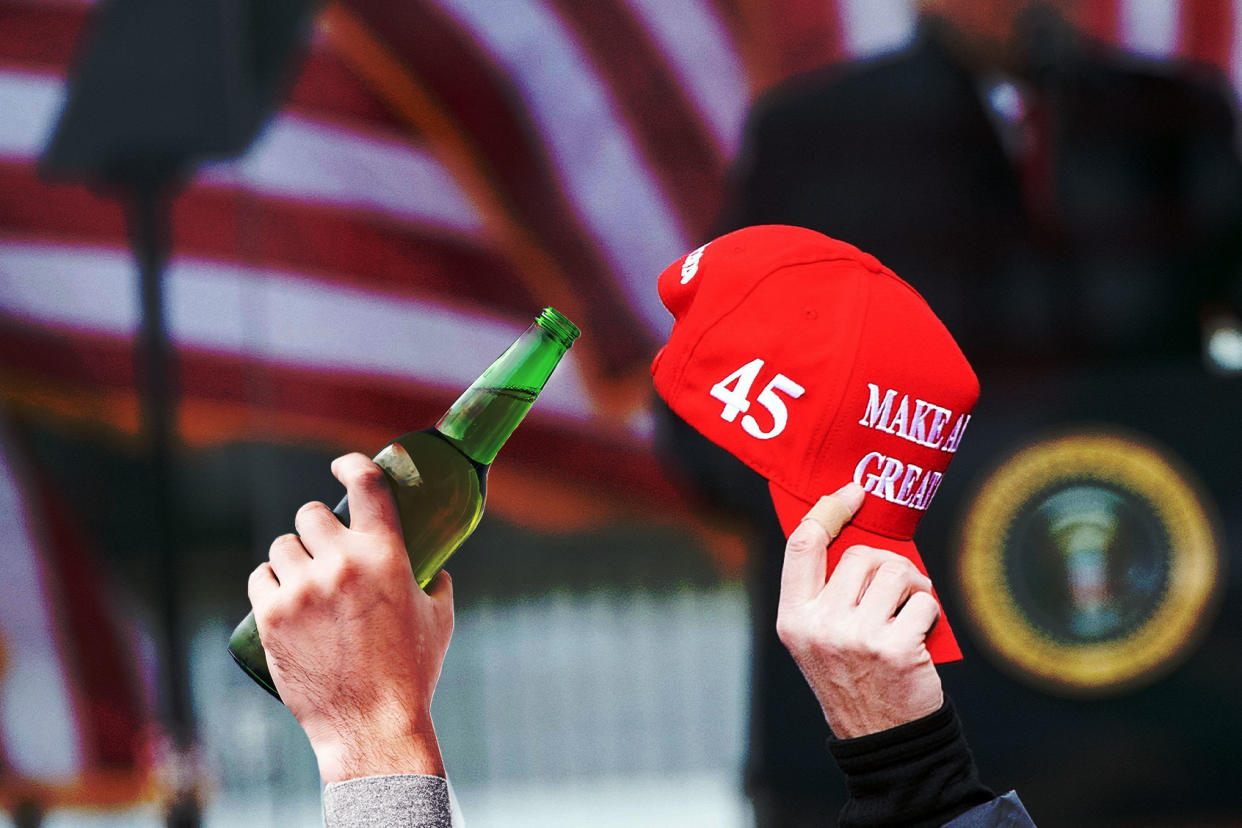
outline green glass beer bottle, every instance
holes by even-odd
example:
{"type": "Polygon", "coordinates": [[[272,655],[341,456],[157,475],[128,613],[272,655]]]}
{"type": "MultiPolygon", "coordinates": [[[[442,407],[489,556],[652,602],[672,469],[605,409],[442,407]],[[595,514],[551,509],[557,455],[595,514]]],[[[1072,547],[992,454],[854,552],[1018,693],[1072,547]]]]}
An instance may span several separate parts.
{"type": "MultiPolygon", "coordinates": [[[[545,308],[538,318],[447,410],[434,427],[402,435],[381,450],[373,459],[386,473],[398,507],[406,548],[418,585],[425,588],[460,544],[473,532],[483,512],[488,470],[497,453],[527,413],[565,352],[580,333],[574,323],[552,308],[545,308]]],[[[246,673],[278,699],[252,612],[237,626],[230,639],[229,652],[246,673]]],[[[349,524],[347,497],[333,511],[343,523],[349,524]]]]}

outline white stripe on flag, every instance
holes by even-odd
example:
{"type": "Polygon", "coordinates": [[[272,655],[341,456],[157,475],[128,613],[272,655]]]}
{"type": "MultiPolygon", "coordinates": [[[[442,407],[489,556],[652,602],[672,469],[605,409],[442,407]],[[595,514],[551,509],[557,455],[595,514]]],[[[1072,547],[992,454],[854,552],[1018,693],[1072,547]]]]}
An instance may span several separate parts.
{"type": "MultiPolygon", "coordinates": [[[[374,211],[399,220],[436,225],[456,231],[477,233],[483,221],[461,189],[434,156],[414,146],[298,116],[277,115],[244,156],[234,161],[205,165],[199,180],[206,185],[244,187],[265,195],[374,211]]],[[[58,76],[0,69],[0,156],[31,163],[37,159],[49,137],[63,104],[65,83],[58,76]]]]}
{"type": "Polygon", "coordinates": [[[749,105],[750,95],[745,69],[729,34],[709,0],[627,0],[628,4],[643,21],[674,68],[683,86],[704,119],[724,156],[730,159],[740,147],[742,129],[749,105]]]}
{"type": "Polygon", "coordinates": [[[844,46],[848,56],[860,58],[896,49],[909,42],[914,33],[916,22],[915,11],[911,0],[836,0],[841,20],[844,46]]]}
{"type": "MultiPolygon", "coordinates": [[[[463,391],[522,331],[527,325],[424,302],[398,300],[351,288],[321,283],[285,273],[189,259],[175,259],[167,274],[167,319],[171,338],[180,345],[224,352],[298,367],[380,375],[463,391]]],[[[128,338],[134,336],[139,324],[137,272],[130,256],[124,250],[0,242],[0,309],[50,328],[73,328],[128,338]]],[[[593,408],[581,378],[574,351],[569,351],[542,394],[532,416],[554,415],[579,420],[590,418],[593,408]]]]}
{"type": "Polygon", "coordinates": [[[1143,55],[1160,58],[1170,57],[1176,52],[1179,40],[1179,3],[1166,0],[1122,0],[1119,6],[1119,44],[1122,48],[1143,55]]]}
{"type": "Polygon", "coordinates": [[[331,203],[336,206],[364,208],[411,221],[430,222],[473,234],[482,230],[482,218],[443,166],[431,154],[401,142],[381,139],[293,115],[281,115],[272,120],[246,154],[235,162],[213,165],[204,170],[203,183],[243,184],[265,194],[331,203]]]}
{"type": "Polygon", "coordinates": [[[58,76],[6,69],[0,71],[0,131],[0,158],[35,160],[46,143],[63,104],[65,82],[58,76]]]}
{"type": "Polygon", "coordinates": [[[0,567],[6,582],[4,601],[0,601],[0,646],[5,652],[5,665],[0,677],[0,737],[5,755],[17,776],[55,786],[72,782],[83,770],[83,757],[66,667],[60,659],[54,620],[55,604],[47,586],[35,538],[37,534],[28,524],[28,514],[9,455],[9,436],[0,424],[0,512],[6,516],[0,523],[0,567]]]}
{"type": "Polygon", "coordinates": [[[633,308],[652,331],[663,336],[671,327],[671,318],[660,301],[654,285],[660,271],[689,247],[675,214],[641,158],[609,92],[578,43],[567,32],[557,16],[537,0],[438,0],[443,7],[478,37],[516,84],[553,158],[569,199],[601,246],[633,308]]]}

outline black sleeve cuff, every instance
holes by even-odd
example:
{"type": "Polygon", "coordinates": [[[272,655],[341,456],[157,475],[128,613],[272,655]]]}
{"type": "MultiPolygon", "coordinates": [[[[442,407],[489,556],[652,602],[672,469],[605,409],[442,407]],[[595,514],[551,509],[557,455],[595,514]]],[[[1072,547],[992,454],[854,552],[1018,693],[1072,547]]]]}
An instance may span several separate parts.
{"type": "Polygon", "coordinates": [[[938,827],[964,812],[995,797],[994,792],[982,785],[958,718],[947,696],[942,708],[929,716],[885,731],[847,740],[829,738],[828,749],[844,773],[850,797],[841,813],[840,824],[844,828],[874,828],[880,826],[938,827]]]}

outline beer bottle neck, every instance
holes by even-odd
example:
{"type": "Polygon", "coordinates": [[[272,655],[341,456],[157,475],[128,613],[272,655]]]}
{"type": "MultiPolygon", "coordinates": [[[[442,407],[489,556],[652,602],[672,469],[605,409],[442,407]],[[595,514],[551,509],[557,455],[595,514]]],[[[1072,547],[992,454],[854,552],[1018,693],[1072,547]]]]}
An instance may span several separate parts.
{"type": "Polygon", "coordinates": [[[527,330],[468,388],[437,422],[435,428],[475,462],[484,465],[490,464],[509,437],[523,419],[563,355],[578,335],[578,330],[567,318],[548,307],[527,330]]]}

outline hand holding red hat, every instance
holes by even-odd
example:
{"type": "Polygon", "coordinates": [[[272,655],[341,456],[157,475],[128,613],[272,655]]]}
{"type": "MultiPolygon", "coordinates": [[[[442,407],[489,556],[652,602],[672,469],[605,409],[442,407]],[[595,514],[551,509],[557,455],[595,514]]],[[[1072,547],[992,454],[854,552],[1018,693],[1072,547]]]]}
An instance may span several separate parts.
{"type": "Polygon", "coordinates": [[[823,589],[827,576],[827,547],[863,504],[865,493],[859,485],[851,483],[831,495],[822,497],[805,516],[800,524],[788,538],[780,592],[782,602],[804,603],[814,599],[823,589]]]}
{"type": "MultiPolygon", "coordinates": [[[[717,238],[668,266],[658,279],[659,296],[675,319],[667,342],[652,363],[655,389],[678,416],[768,480],[773,506],[786,536],[793,535],[819,495],[851,480],[865,491],[864,504],[845,522],[831,505],[811,513],[833,537],[821,566],[830,573],[848,548],[857,544],[893,551],[926,573],[913,537],[962,441],[979,393],[978,379],[948,330],[918,293],[876,259],[850,245],[804,228],[771,225],[746,228],[717,238]]],[[[935,624],[926,646],[937,663],[962,658],[948,622],[935,624]]]]}
{"type": "Polygon", "coordinates": [[[939,617],[939,607],[931,592],[931,582],[908,559],[891,552],[859,545],[848,547],[831,576],[826,581],[826,549],[863,502],[863,490],[853,483],[818,501],[787,541],[776,628],[816,695],[831,729],[840,738],[852,738],[898,726],[936,712],[943,704],[942,686],[926,644],[926,636],[939,617]]]}

